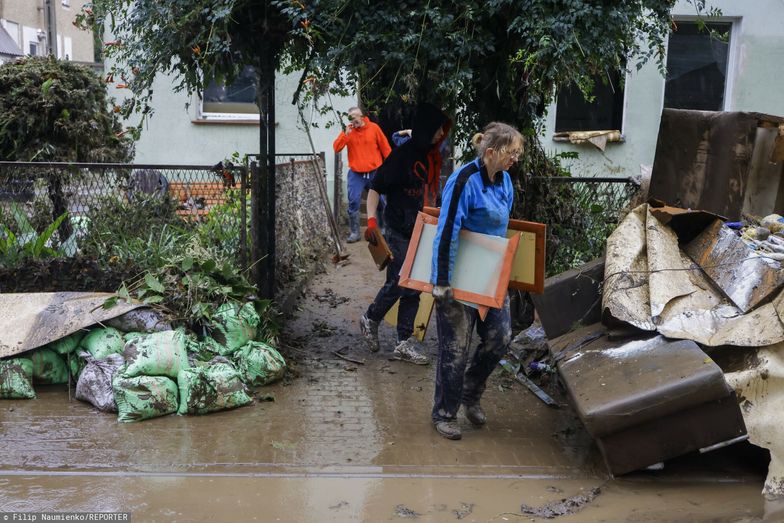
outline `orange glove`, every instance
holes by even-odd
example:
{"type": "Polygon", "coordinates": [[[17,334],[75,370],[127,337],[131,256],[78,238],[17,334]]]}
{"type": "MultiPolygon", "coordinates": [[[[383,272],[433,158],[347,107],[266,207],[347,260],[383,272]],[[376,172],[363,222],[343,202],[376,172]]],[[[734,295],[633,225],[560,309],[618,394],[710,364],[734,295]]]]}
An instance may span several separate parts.
{"type": "Polygon", "coordinates": [[[375,217],[369,217],[367,221],[367,227],[364,234],[364,238],[372,245],[376,245],[378,240],[376,235],[379,234],[377,220],[375,217]]]}

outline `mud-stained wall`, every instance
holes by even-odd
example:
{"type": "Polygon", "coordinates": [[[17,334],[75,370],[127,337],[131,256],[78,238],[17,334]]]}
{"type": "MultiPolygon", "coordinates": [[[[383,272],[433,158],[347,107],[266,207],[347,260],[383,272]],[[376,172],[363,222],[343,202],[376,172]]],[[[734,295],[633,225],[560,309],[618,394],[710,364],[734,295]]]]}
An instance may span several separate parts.
{"type": "Polygon", "coordinates": [[[321,198],[317,180],[324,181],[323,165],[320,159],[318,166],[312,161],[296,161],[278,165],[276,175],[276,278],[278,288],[287,288],[291,282],[296,281],[318,269],[325,261],[332,246],[325,206],[321,198]]]}

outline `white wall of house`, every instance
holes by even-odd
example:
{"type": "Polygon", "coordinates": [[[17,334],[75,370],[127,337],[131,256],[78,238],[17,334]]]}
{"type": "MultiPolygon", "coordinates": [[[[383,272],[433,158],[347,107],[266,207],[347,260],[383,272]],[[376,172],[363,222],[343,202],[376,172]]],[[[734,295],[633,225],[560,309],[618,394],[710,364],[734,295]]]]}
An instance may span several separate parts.
{"type": "MultiPolygon", "coordinates": [[[[781,87],[784,83],[784,69],[780,64],[784,63],[784,2],[780,0],[759,0],[740,2],[733,0],[708,0],[708,5],[722,10],[722,18],[705,20],[733,23],[730,39],[724,104],[723,111],[749,111],[784,116],[784,98],[781,94],[781,87]]],[[[661,113],[664,101],[665,80],[658,71],[655,63],[649,63],[640,70],[627,74],[624,95],[622,131],[625,141],[621,143],[608,143],[603,152],[590,144],[575,145],[553,141],[558,104],[550,106],[547,113],[544,132],[540,137],[545,148],[552,152],[577,152],[580,158],[564,162],[571,167],[573,176],[635,176],[640,174],[641,165],[651,166],[653,162],[661,113]]],[[[694,20],[694,6],[680,0],[672,12],[676,22],[694,20]]]]}
{"type": "MultiPolygon", "coordinates": [[[[206,119],[201,116],[201,102],[198,96],[187,97],[183,93],[174,91],[174,83],[170,77],[160,75],[153,87],[153,98],[154,114],[147,120],[136,146],[135,162],[200,165],[211,165],[229,157],[235,152],[242,154],[257,153],[259,149],[259,133],[258,120],[226,119],[206,119]]],[[[276,78],[276,153],[311,153],[311,146],[295,105],[290,104],[299,78],[297,74],[288,75],[278,74],[276,78]]],[[[310,127],[316,153],[325,152],[329,180],[333,178],[334,154],[331,146],[338,132],[338,127],[326,128],[327,123],[335,120],[331,113],[323,117],[307,108],[304,112],[307,119],[313,118],[319,127],[310,127]]],[[[357,102],[349,98],[333,98],[338,112],[345,111],[357,102]]],[[[110,93],[120,100],[125,91],[110,85],[110,93]]]]}

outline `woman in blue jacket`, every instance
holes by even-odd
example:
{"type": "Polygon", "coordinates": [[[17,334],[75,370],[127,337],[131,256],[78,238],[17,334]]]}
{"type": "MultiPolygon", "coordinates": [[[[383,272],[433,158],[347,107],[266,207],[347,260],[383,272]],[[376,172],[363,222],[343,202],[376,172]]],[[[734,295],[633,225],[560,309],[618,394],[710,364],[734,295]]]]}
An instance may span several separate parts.
{"type": "Polygon", "coordinates": [[[439,434],[449,439],[459,439],[463,436],[455,419],[461,403],[465,408],[465,415],[472,424],[480,426],[486,423],[485,414],[480,405],[480,398],[485,389],[487,379],[506,351],[511,339],[511,325],[508,295],[502,308],[491,308],[484,321],[478,318],[478,310],[453,300],[450,283],[458,246],[459,231],[464,228],[475,232],[505,237],[513,202],[514,189],[508,170],[523,152],[523,138],[517,130],[505,123],[493,122],[473,137],[472,142],[477,152],[477,158],[452,174],[446,183],[442,195],[442,205],[434,241],[431,279],[436,306],[439,351],[432,419],[439,434]],[[480,343],[473,357],[468,361],[470,340],[475,326],[480,338],[480,343]]]}

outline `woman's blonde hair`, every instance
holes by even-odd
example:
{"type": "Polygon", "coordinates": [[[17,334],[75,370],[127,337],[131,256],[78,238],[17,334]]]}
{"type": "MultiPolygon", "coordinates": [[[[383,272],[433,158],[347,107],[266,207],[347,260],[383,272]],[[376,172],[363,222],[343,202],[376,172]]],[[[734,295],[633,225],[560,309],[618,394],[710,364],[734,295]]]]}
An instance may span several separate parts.
{"type": "Polygon", "coordinates": [[[519,142],[521,148],[524,144],[524,138],[519,131],[510,125],[500,122],[491,122],[484,128],[482,132],[476,134],[472,137],[471,142],[480,158],[483,157],[487,149],[491,148],[497,151],[503,151],[505,152],[519,142]]]}

